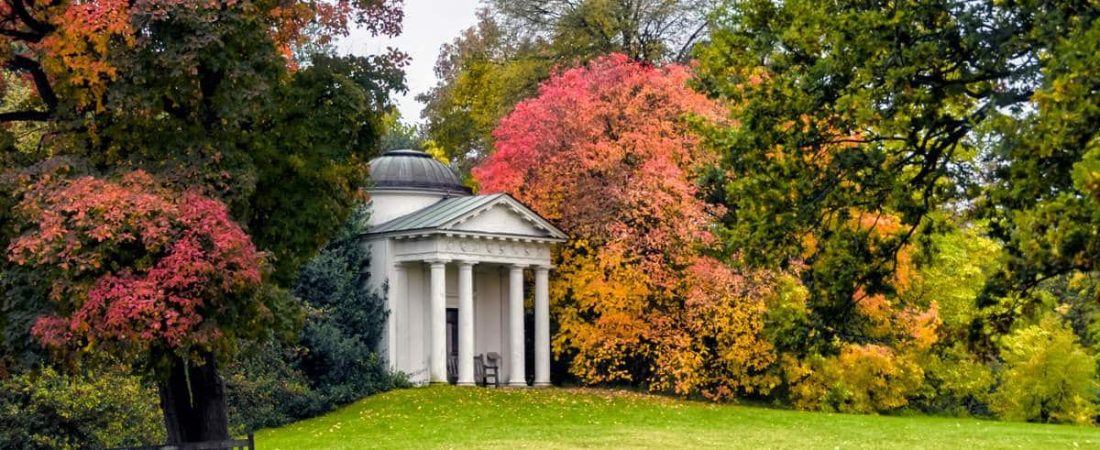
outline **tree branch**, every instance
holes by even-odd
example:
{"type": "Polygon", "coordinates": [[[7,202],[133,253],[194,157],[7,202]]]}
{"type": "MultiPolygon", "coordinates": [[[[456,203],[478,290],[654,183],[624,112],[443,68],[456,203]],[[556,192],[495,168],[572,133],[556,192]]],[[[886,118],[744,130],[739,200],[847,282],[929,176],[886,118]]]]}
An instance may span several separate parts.
{"type": "Polygon", "coordinates": [[[47,107],[47,111],[28,111],[9,113],[4,120],[0,118],[0,122],[22,120],[43,120],[55,111],[58,105],[58,99],[52,88],[49,78],[38,61],[24,55],[16,54],[4,65],[12,70],[27,72],[31,75],[40,98],[47,107]]]}
{"type": "Polygon", "coordinates": [[[50,84],[50,80],[38,61],[23,55],[16,54],[8,65],[13,69],[25,71],[31,74],[37,89],[43,101],[51,111],[57,107],[58,100],[50,84]]]}
{"type": "Polygon", "coordinates": [[[0,29],[0,35],[10,37],[14,39],[31,43],[35,43],[40,42],[44,35],[38,33],[6,29],[0,29]]]}
{"type": "Polygon", "coordinates": [[[27,10],[23,0],[7,0],[12,9],[24,24],[25,24],[32,30],[42,35],[46,35],[55,30],[55,26],[47,22],[42,22],[37,19],[27,10]]]}
{"type": "Polygon", "coordinates": [[[50,112],[46,111],[36,111],[33,110],[29,111],[17,111],[0,113],[0,123],[14,122],[19,121],[44,121],[48,120],[50,116],[50,112]]]}

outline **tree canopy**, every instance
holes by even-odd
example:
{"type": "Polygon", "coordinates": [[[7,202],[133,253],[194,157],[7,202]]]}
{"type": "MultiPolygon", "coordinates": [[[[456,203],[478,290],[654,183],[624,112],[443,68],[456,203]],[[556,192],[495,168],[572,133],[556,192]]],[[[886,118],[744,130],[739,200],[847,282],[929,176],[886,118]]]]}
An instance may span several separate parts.
{"type": "Polygon", "coordinates": [[[854,412],[920,410],[1084,423],[1093,421],[1095,373],[1085,363],[1097,343],[1095,238],[1096,54],[1098,8],[1078,2],[908,1],[889,3],[746,0],[723,2],[711,17],[690,69],[639,56],[581,57],[577,69],[553,70],[537,90],[485,88],[509,85],[499,75],[536,59],[480,42],[526,42],[552,56],[567,55],[554,44],[588,41],[593,35],[567,30],[571,20],[608,2],[556,2],[546,7],[492,4],[481,32],[458,42],[478,58],[452,58],[440,65],[453,73],[436,93],[463,97],[453,110],[428,108],[429,123],[465,124],[481,147],[473,177],[483,190],[508,190],[571,233],[574,239],[561,250],[553,297],[560,328],[554,349],[583,383],[637,383],[653,389],[726,398],[739,395],[784,401],[801,408],[854,412]],[[703,100],[666,83],[682,71],[703,100]],[[1055,340],[1066,351],[1028,353],[1055,340]],[[496,122],[492,136],[470,131],[496,122]],[[1050,370],[1065,372],[1064,380],[1041,375],[1050,370]],[[479,39],[518,36],[529,41],[479,39]]]}
{"type": "Polygon", "coordinates": [[[1091,240],[1076,232],[1047,234],[1042,230],[1089,228],[1084,159],[1094,135],[1094,101],[1085,98],[1090,74],[1083,69],[1095,30],[1096,7],[1075,2],[897,2],[887,8],[864,2],[815,2],[731,1],[717,14],[711,40],[698,50],[701,89],[732,104],[736,125],[709,132],[709,140],[723,158],[712,175],[714,202],[728,207],[721,234],[729,249],[741,250],[750,262],[775,267],[798,261],[809,266],[803,278],[810,289],[820,343],[867,339],[864,327],[852,314],[861,295],[892,294],[898,288],[890,281],[902,266],[907,246],[936,228],[935,211],[982,204],[996,235],[1007,238],[1007,255],[1021,255],[1042,267],[1010,262],[999,278],[1013,278],[1009,289],[1026,289],[1037,277],[1088,267],[1088,259],[1069,255],[1085,253],[1091,240]],[[1049,235],[1050,244],[1034,247],[1021,236],[1049,235]],[[1043,249],[1077,249],[1055,257],[1043,249]],[[1062,215],[1049,214],[1069,203],[1076,203],[1062,215]],[[993,183],[982,191],[983,179],[993,183]]]}
{"type": "Polygon", "coordinates": [[[194,192],[177,194],[158,186],[151,176],[139,171],[124,175],[118,182],[86,177],[69,180],[44,180],[34,185],[15,210],[30,225],[8,248],[8,259],[20,266],[33,267],[50,274],[49,298],[55,305],[53,314],[38,317],[32,332],[46,345],[55,349],[111,353],[124,358],[143,358],[149,366],[165,363],[161,359],[173,354],[190,359],[200,351],[229,346],[238,334],[256,333],[275,322],[279,306],[265,303],[265,297],[259,294],[264,258],[241,228],[230,219],[225,205],[194,192]]]}
{"type": "Polygon", "coordinates": [[[488,1],[479,12],[477,24],[465,30],[452,42],[443,46],[435,68],[438,84],[417,98],[425,104],[423,112],[429,136],[464,173],[494,151],[492,131],[519,101],[536,95],[539,84],[548,78],[554,70],[567,68],[612,53],[620,53],[638,61],[656,62],[685,61],[694,44],[706,36],[707,17],[715,2],[708,0],[657,0],[627,1],[623,0],[488,1]]]}
{"type": "MultiPolygon", "coordinates": [[[[293,311],[265,312],[260,306],[269,304],[237,291],[246,284],[269,299],[291,302],[285,288],[293,282],[299,265],[312,256],[339,228],[362,197],[367,162],[377,151],[391,94],[404,89],[405,54],[392,50],[371,57],[309,53],[327,48],[354,25],[374,36],[393,36],[401,31],[402,9],[399,0],[179,1],[0,1],[0,60],[5,61],[0,113],[5,226],[0,243],[15,253],[4,267],[4,348],[30,343],[13,332],[38,315],[68,320],[68,329],[78,329],[87,340],[107,342],[106,338],[144,342],[147,359],[157,359],[155,348],[201,347],[198,354],[178,353],[150,373],[160,383],[169,439],[173,442],[216,439],[226,436],[224,395],[214,362],[230,353],[232,337],[256,336],[248,331],[291,332],[297,316],[293,311]],[[145,248],[146,241],[84,230],[112,230],[109,216],[87,213],[85,219],[102,223],[57,225],[44,220],[54,216],[27,210],[36,202],[48,210],[71,207],[29,185],[73,182],[72,190],[121,183],[125,192],[101,199],[104,207],[131,201],[135,208],[153,208],[149,218],[131,218],[127,226],[145,226],[144,219],[175,229],[156,243],[164,248],[145,248]],[[112,242],[121,248],[94,258],[104,285],[50,304],[35,285],[62,279],[81,261],[59,261],[34,267],[55,267],[58,273],[27,269],[22,263],[45,253],[27,250],[20,233],[35,224],[40,230],[79,225],[69,231],[87,242],[112,242]],[[182,211],[206,204],[225,232],[205,231],[200,251],[161,254],[177,242],[191,219],[182,211]],[[202,254],[231,235],[265,256],[247,265],[202,254]],[[211,291],[198,291],[198,286],[179,284],[180,292],[148,293],[148,287],[175,283],[211,283],[211,291]],[[183,276],[185,268],[213,266],[219,270],[176,281],[167,271],[183,276]],[[160,332],[141,328],[143,321],[161,325],[160,332]],[[137,172],[153,181],[132,181],[137,172]]],[[[56,343],[61,321],[40,322],[36,330],[41,341],[56,343]]],[[[1,365],[15,364],[9,352],[1,365]]]]}
{"type": "Polygon", "coordinates": [[[42,137],[31,154],[7,155],[23,162],[59,155],[75,156],[83,169],[95,171],[141,169],[184,187],[199,185],[228,204],[235,218],[245,224],[260,247],[273,253],[277,279],[286,281],[300,262],[319,247],[347,215],[365,175],[361,169],[381,133],[380,117],[389,105],[389,93],[403,89],[403,55],[397,52],[371,57],[312,57],[307,67],[298,67],[289,49],[314,41],[325,42],[347,31],[349,20],[377,34],[392,35],[400,31],[401,9],[391,1],[342,1],[336,2],[136,2],[62,2],[52,7],[43,2],[6,2],[1,11],[8,71],[19,76],[7,88],[18,88],[21,82],[31,83],[36,95],[21,103],[29,109],[2,112],[0,122],[28,120],[44,122],[42,137]]]}
{"type": "Polygon", "coordinates": [[[760,339],[768,273],[738,273],[701,250],[715,241],[708,226],[715,212],[699,198],[694,180],[699,169],[713,160],[690,131],[692,120],[720,120],[721,107],[689,89],[690,69],[677,65],[656,67],[630,60],[626,55],[614,54],[557,74],[541,86],[538,96],[520,103],[494,132],[498,150],[472,172],[483,192],[507,192],[557,224],[574,238],[560,251],[556,282],[552,287],[553,309],[560,327],[554,339],[555,350],[571,357],[571,371],[585,382],[623,382],[652,383],[656,388],[723,399],[742,391],[768,390],[767,378],[755,376],[774,359],[768,343],[760,339]]]}

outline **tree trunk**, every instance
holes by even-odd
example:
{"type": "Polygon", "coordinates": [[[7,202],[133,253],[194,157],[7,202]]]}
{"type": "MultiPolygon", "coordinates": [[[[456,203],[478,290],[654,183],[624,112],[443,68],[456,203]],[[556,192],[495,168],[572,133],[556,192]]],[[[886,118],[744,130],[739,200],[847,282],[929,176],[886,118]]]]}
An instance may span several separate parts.
{"type": "Polygon", "coordinates": [[[185,364],[184,360],[173,356],[172,366],[168,380],[160,382],[159,391],[161,404],[163,411],[169,444],[224,440],[229,439],[226,402],[224,385],[217,372],[216,362],[213,354],[208,352],[201,355],[204,364],[185,364]]]}

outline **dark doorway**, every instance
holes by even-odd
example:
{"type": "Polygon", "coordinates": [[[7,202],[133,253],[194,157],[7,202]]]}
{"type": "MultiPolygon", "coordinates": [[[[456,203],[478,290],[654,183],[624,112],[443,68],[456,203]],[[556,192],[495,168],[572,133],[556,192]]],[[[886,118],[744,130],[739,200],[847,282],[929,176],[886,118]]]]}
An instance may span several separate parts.
{"type": "Polygon", "coordinates": [[[447,364],[447,379],[450,384],[457,384],[458,338],[458,312],[457,308],[447,308],[446,313],[446,342],[447,364]]]}

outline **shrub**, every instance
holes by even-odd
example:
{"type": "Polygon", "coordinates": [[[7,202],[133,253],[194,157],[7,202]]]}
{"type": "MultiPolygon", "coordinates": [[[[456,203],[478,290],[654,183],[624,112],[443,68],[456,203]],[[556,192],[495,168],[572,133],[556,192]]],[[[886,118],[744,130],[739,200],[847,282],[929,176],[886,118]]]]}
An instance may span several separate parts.
{"type": "Polygon", "coordinates": [[[814,409],[850,413],[869,413],[894,411],[908,405],[910,397],[917,395],[924,387],[924,373],[920,366],[907,355],[899,355],[892,348],[872,344],[860,345],[849,344],[842,347],[840,354],[834,357],[811,357],[808,362],[787,361],[788,380],[793,379],[791,390],[792,401],[799,409],[814,409]]]}
{"type": "Polygon", "coordinates": [[[48,368],[18,374],[0,383],[0,449],[63,449],[112,447],[158,443],[164,441],[164,427],[155,389],[141,382],[140,378],[108,370],[69,376],[48,368]]]}
{"type": "Polygon", "coordinates": [[[1000,377],[1001,383],[991,402],[992,408],[1002,419],[1085,424],[1094,422],[1098,411],[1097,404],[1096,360],[1086,352],[1074,333],[1056,317],[1048,316],[1035,325],[1024,327],[1005,337],[1000,345],[1005,367],[1000,377]]]}
{"type": "Polygon", "coordinates": [[[972,415],[985,416],[990,414],[988,406],[990,395],[996,381],[993,371],[989,366],[967,351],[966,346],[960,343],[939,349],[922,360],[922,366],[925,370],[926,380],[933,392],[919,400],[920,409],[926,412],[956,415],[972,415]]]}
{"type": "Polygon", "coordinates": [[[244,346],[238,356],[226,370],[225,375],[227,402],[231,433],[241,435],[253,430],[282,425],[304,417],[309,417],[309,413],[315,410],[315,395],[304,376],[295,364],[294,350],[274,338],[244,346]]]}

